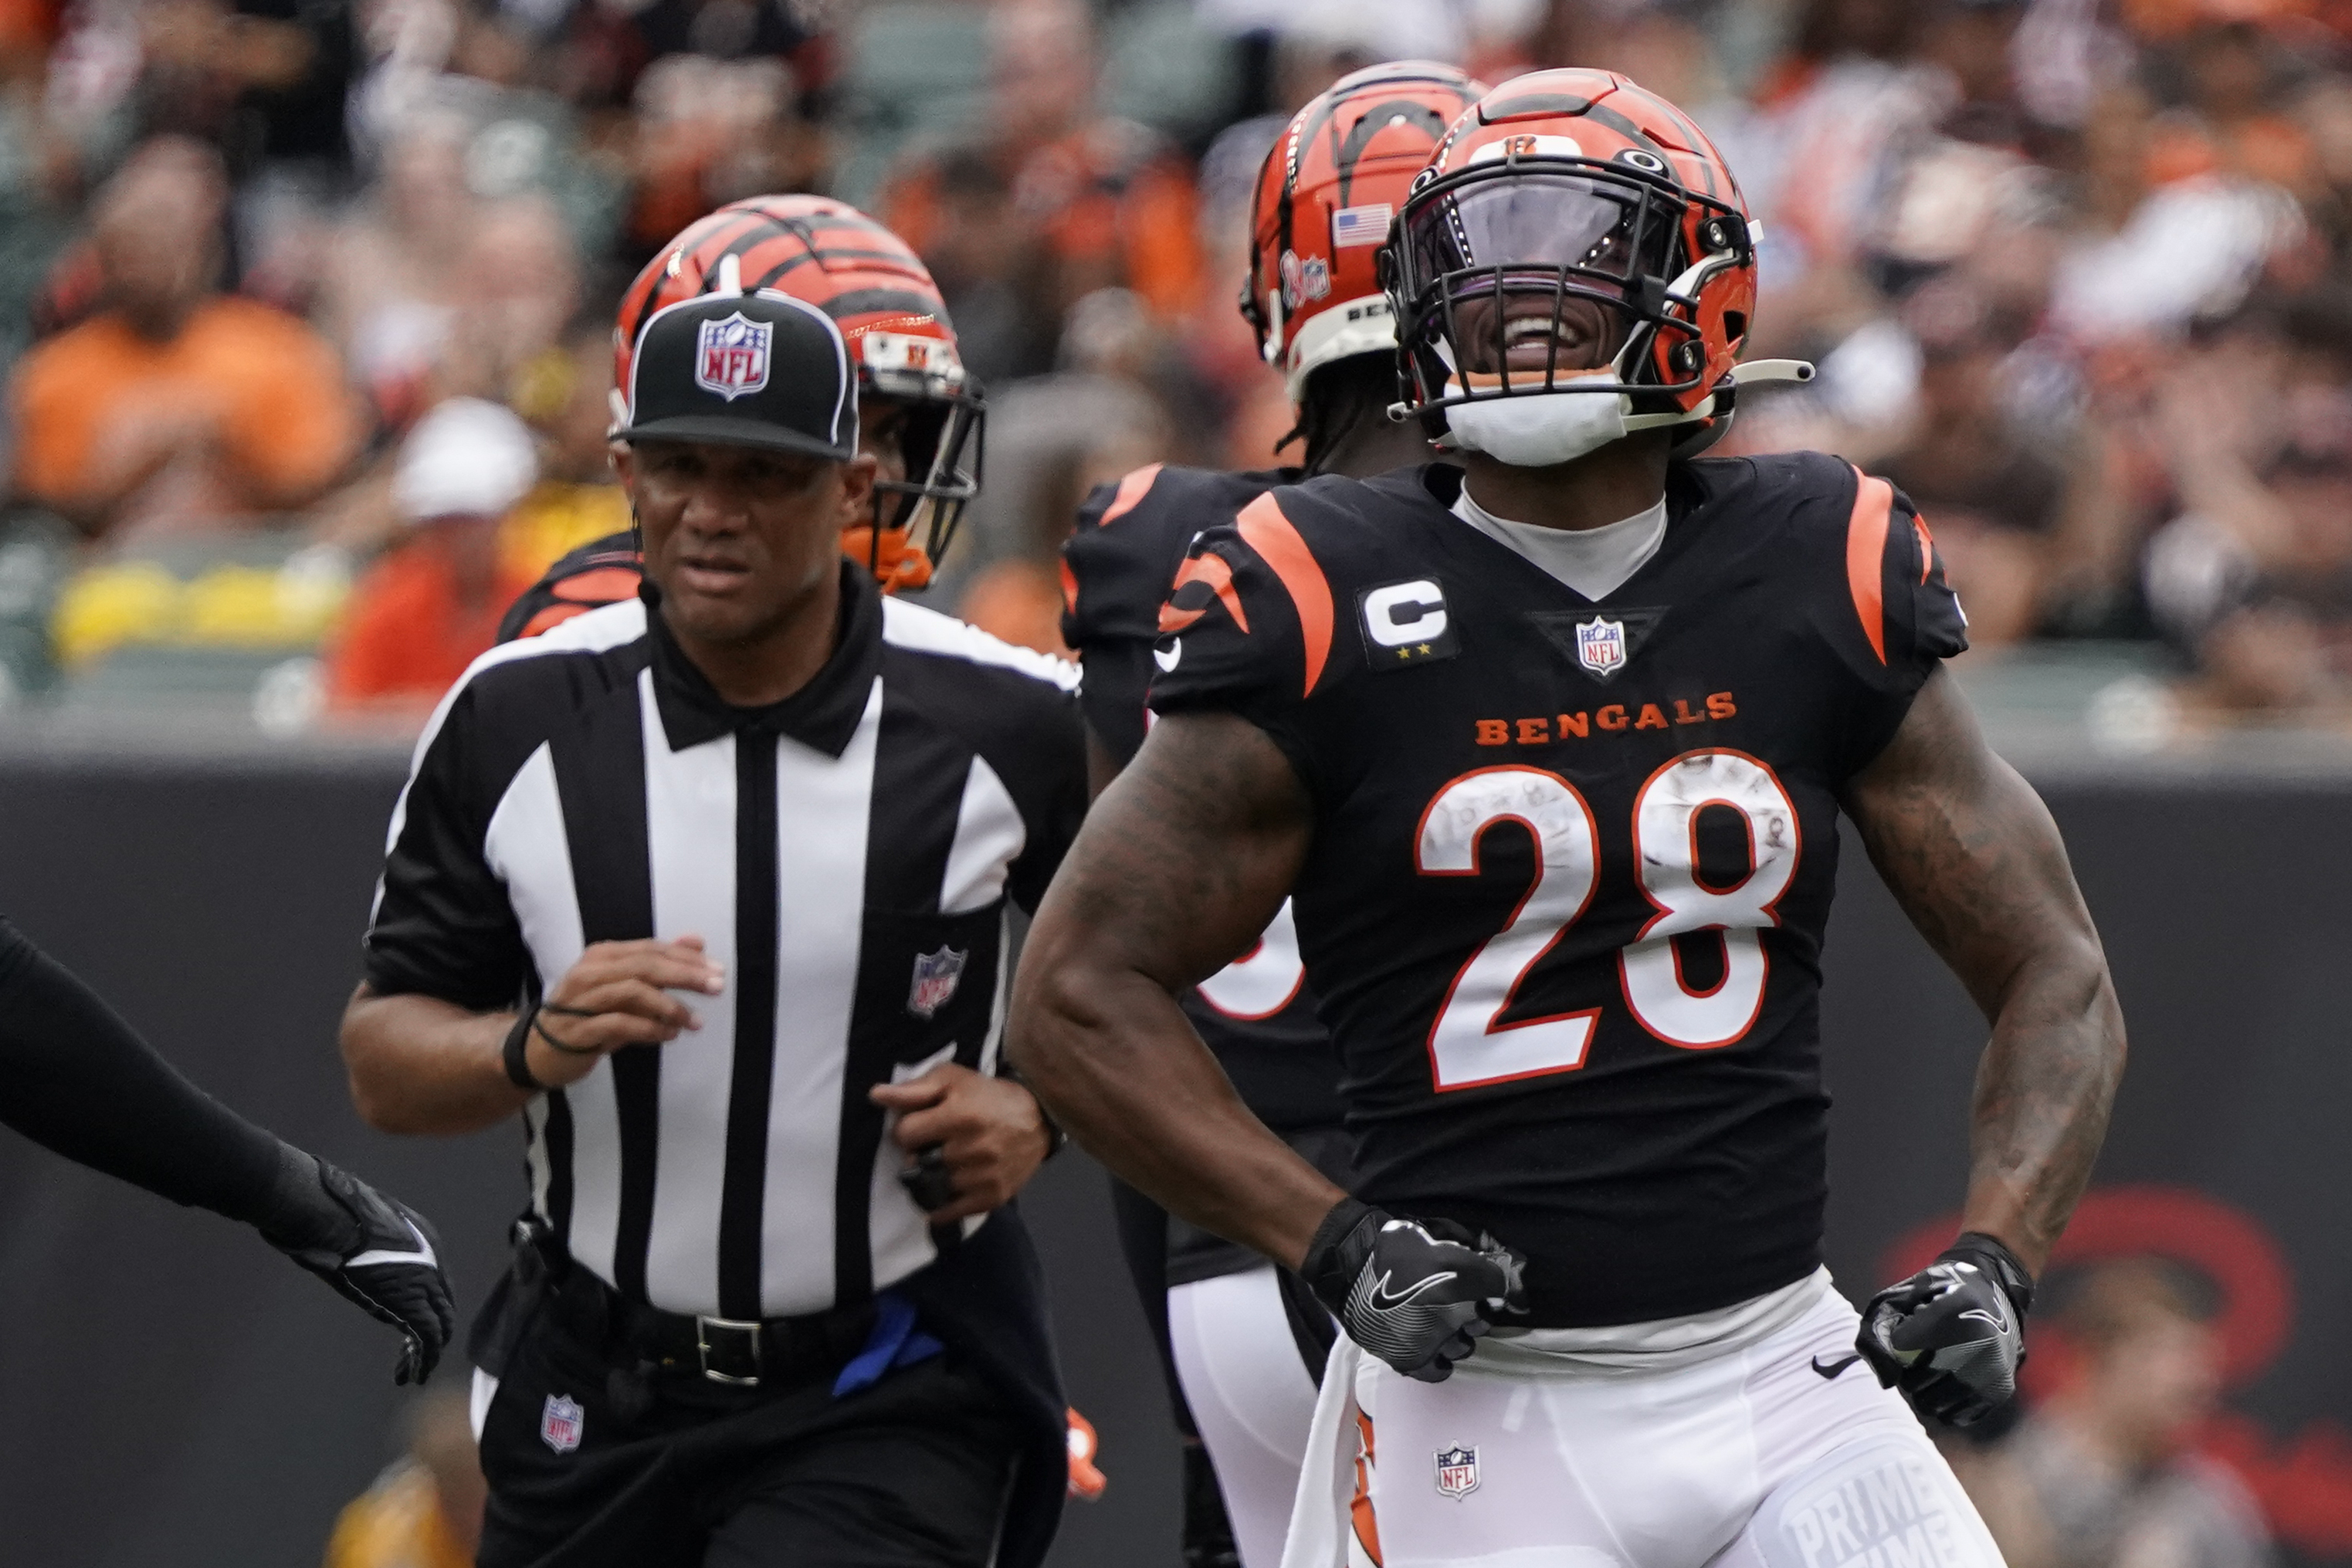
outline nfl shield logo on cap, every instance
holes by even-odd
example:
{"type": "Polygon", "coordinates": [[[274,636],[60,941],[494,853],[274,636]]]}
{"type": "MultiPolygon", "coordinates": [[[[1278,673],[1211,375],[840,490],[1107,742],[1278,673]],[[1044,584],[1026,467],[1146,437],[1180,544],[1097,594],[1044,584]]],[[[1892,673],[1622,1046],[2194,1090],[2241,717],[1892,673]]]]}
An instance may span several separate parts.
{"type": "Polygon", "coordinates": [[[1458,1500],[1477,1489],[1480,1483],[1477,1448],[1458,1445],[1437,1451],[1434,1457],[1437,1489],[1442,1495],[1458,1500]]]}
{"type": "Polygon", "coordinates": [[[584,1409],[579,1403],[567,1396],[551,1394],[546,1398],[542,1413],[541,1436],[551,1450],[560,1454],[579,1448],[584,1431],[584,1409]]]}
{"type": "Polygon", "coordinates": [[[699,326],[695,379],[698,384],[729,401],[762,390],[768,384],[773,329],[769,322],[751,320],[740,310],[723,319],[702,321],[699,326]]]}

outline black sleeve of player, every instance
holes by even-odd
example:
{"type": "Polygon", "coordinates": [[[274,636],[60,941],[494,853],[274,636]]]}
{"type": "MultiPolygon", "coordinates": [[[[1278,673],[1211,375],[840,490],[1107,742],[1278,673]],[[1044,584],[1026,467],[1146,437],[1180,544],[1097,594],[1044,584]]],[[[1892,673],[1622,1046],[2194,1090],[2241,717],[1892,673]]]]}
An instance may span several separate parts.
{"type": "Polygon", "coordinates": [[[1948,581],[1927,525],[1906,497],[1882,480],[1857,476],[1857,493],[1848,538],[1849,591],[1864,632],[1875,631],[1865,668],[1867,689],[1850,731],[1843,771],[1849,777],[1869,764],[1892,739],[1919,690],[1940,662],[1968,649],[1966,617],[1948,581]],[[1865,563],[1874,549],[1877,568],[1874,584],[1865,563]]]}
{"type": "Polygon", "coordinates": [[[504,886],[484,860],[489,805],[480,799],[486,779],[501,789],[521,760],[502,768],[478,732],[478,689],[470,685],[457,695],[416,766],[396,811],[398,829],[388,851],[376,907],[365,941],[364,975],[377,994],[427,994],[478,1012],[510,1006],[523,994],[533,970],[504,886]]]}
{"type": "Polygon", "coordinates": [[[82,981],[40,951],[5,919],[0,919],[0,1122],[62,1156],[173,1200],[248,1221],[263,1205],[277,1169],[278,1139],[220,1104],[180,1074],[82,981]]]}

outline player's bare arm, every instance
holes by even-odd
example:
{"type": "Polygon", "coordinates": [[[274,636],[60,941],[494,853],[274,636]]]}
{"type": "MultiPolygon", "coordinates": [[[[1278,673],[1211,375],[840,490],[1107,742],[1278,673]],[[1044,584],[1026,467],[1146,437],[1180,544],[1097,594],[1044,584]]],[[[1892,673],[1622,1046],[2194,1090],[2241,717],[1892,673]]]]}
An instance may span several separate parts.
{"type": "Polygon", "coordinates": [[[1308,799],[1286,757],[1260,729],[1232,714],[1199,713],[1163,716],[1133,761],[1100,796],[1036,915],[1015,984],[1007,1041],[1013,1060],[1069,1134],[1118,1175],[1183,1218],[1299,1268],[1318,1223],[1345,1195],[1273,1134],[1245,1107],[1171,994],[1210,976],[1256,940],[1285,898],[1307,851],[1311,830],[1308,799]]]}
{"type": "Polygon", "coordinates": [[[1927,1269],[1879,1292],[1866,1307],[1856,1349],[1885,1385],[1902,1386],[1922,1410],[1959,1426],[1976,1422],[2011,1397],[2024,1352],[2021,1325],[2041,1271],[2091,1175],[2125,1059],[2125,1031],[2104,955],[2050,815],[2032,789],[1988,747],[1950,678],[1938,670],[1922,689],[1885,751],[1852,781],[1843,798],[1874,862],[1916,925],[1959,977],[1992,1025],[1974,1092],[1971,1174],[1959,1238],[1927,1269]]]}
{"type": "MultiPolygon", "coordinates": [[[[380,995],[362,983],[347,1005],[340,1037],[356,1105],[364,1120],[381,1131],[415,1134],[456,1134],[479,1130],[511,1116],[538,1092],[516,1083],[506,1069],[504,1047],[519,1019],[514,1011],[478,1013],[444,999],[418,994],[380,995]]],[[[646,940],[592,944],[540,1005],[523,1040],[523,1061],[531,1080],[542,1089],[559,1088],[582,1079],[606,1055],[627,1045],[667,1043],[700,1026],[692,1009],[674,992],[719,993],[725,974],[705,956],[701,937],[688,936],[674,941],[646,940]]]]}
{"type": "Polygon", "coordinates": [[[1875,865],[1918,930],[1960,978],[1993,1026],[1974,1091],[1971,1173],[1963,1228],[1999,1239],[2038,1274],[2088,1181],[2126,1055],[2124,1024],[2103,951],[2053,821],[2033,789],[1988,747],[1955,683],[1939,670],[1923,688],[1889,747],[1852,781],[1844,798],[1875,865]]]}

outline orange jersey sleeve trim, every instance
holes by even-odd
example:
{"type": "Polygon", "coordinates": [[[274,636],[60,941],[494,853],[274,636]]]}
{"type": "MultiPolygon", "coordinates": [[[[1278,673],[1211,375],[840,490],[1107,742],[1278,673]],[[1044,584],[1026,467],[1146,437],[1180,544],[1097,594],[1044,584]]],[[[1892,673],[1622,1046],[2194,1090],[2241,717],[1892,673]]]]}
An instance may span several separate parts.
{"type": "Polygon", "coordinates": [[[1164,465],[1158,462],[1129,472],[1121,479],[1112,500],[1097,522],[1097,527],[1106,527],[1129,511],[1141,501],[1150,491],[1164,465]]]}
{"type": "Polygon", "coordinates": [[[1311,694],[1328,659],[1334,623],[1333,602],[1327,580],[1304,540],[1270,493],[1262,494],[1241,511],[1235,522],[1242,538],[1274,570],[1290,596],[1298,614],[1305,647],[1304,696],[1311,694]]]}
{"type": "Polygon", "coordinates": [[[1856,468],[1858,487],[1849,523],[1846,560],[1850,591],[1865,636],[1882,665],[1886,664],[1882,565],[1891,515],[1893,488],[1886,480],[1864,476],[1856,468]]]}

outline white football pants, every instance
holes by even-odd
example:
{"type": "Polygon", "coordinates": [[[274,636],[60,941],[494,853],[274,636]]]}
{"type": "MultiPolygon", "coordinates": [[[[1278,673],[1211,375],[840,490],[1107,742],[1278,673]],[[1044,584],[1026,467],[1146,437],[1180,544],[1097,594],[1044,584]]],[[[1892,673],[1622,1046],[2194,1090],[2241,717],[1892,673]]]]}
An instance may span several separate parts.
{"type": "Polygon", "coordinates": [[[1316,1406],[1317,1387],[1302,1361],[1277,1288],[1276,1270],[1269,1266],[1169,1288],[1168,1305],[1172,1350],[1184,1395],[1214,1467],[1244,1568],[1278,1568],[1316,1406]]]}
{"type": "Polygon", "coordinates": [[[1790,1321],[1736,1348],[1655,1357],[1665,1368],[1510,1350],[1472,1357],[1442,1385],[1405,1379],[1344,1340],[1335,1350],[1316,1424],[1318,1486],[1302,1486],[1285,1568],[2002,1568],[1998,1550],[1949,1469],[1903,1401],[1857,1362],[1825,1376],[1853,1355],[1859,1317],[1843,1299],[1826,1288],[1790,1321]]]}

